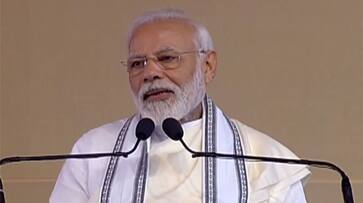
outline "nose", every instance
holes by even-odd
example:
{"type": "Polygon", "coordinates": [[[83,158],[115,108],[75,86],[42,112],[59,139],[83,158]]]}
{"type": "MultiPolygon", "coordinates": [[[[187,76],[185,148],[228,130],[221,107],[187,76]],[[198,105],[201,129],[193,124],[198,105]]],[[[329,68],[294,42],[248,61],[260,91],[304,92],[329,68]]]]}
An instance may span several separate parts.
{"type": "Polygon", "coordinates": [[[162,67],[152,59],[148,59],[145,67],[143,73],[143,78],[144,82],[151,82],[158,79],[162,79],[163,77],[163,72],[162,67]]]}

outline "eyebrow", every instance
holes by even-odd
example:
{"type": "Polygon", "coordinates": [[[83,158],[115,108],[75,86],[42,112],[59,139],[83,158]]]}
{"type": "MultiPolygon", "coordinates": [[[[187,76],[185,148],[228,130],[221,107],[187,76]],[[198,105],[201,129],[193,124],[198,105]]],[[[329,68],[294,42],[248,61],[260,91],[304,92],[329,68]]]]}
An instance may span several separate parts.
{"type": "Polygon", "coordinates": [[[166,48],[162,48],[164,49],[159,50],[153,54],[156,55],[161,54],[166,52],[175,51],[175,49],[168,47],[166,48]]]}
{"type": "Polygon", "coordinates": [[[130,54],[129,59],[133,58],[131,59],[140,58],[145,58],[146,56],[147,55],[137,54],[133,54],[135,55],[131,55],[130,54]]]}

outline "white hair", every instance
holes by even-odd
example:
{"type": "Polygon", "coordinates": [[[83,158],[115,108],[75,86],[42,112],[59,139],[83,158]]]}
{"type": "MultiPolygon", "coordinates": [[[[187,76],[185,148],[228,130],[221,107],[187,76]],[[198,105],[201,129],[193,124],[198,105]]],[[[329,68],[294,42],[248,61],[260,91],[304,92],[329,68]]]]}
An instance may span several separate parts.
{"type": "Polygon", "coordinates": [[[198,23],[184,14],[182,10],[167,8],[169,9],[163,9],[155,11],[148,12],[141,16],[140,16],[133,21],[130,27],[127,39],[127,45],[129,50],[131,41],[134,34],[137,29],[143,25],[154,22],[158,21],[169,20],[180,20],[188,23],[196,29],[195,38],[196,48],[200,50],[209,51],[214,50],[213,42],[211,37],[206,27],[198,23]]]}

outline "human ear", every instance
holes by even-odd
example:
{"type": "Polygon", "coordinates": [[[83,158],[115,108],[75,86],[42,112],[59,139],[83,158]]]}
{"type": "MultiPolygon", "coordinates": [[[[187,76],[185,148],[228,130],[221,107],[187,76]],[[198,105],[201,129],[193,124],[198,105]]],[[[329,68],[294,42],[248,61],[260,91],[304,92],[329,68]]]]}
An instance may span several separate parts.
{"type": "Polygon", "coordinates": [[[217,64],[217,53],[214,51],[209,51],[206,55],[204,60],[203,63],[203,68],[205,80],[205,83],[208,84],[213,80],[216,74],[217,64]]]}

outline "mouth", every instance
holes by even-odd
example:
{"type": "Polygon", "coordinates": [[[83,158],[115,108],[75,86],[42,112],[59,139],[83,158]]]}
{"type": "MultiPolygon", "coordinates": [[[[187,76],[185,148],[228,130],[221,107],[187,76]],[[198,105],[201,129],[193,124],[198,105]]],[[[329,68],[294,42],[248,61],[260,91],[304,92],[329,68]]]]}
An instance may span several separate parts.
{"type": "Polygon", "coordinates": [[[160,101],[168,99],[174,92],[171,90],[163,88],[159,88],[161,89],[153,89],[146,92],[143,96],[143,100],[146,101],[160,101]]]}

